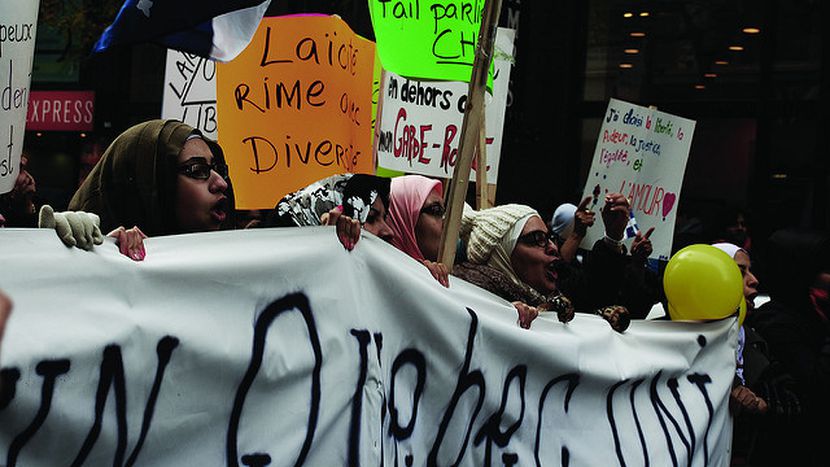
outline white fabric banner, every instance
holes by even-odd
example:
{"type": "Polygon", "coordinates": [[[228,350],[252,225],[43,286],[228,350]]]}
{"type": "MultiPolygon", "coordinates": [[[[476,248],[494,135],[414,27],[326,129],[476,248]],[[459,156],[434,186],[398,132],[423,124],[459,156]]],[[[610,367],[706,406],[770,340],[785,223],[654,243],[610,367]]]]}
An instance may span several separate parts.
{"type": "Polygon", "coordinates": [[[518,327],[512,305],[455,278],[446,290],[421,265],[373,236],[365,236],[351,254],[340,246],[331,227],[224,232],[147,239],[147,260],[136,263],[121,255],[109,240],[92,253],[62,246],[52,231],[0,229],[0,286],[15,302],[2,347],[2,392],[0,396],[0,463],[9,466],[100,465],[302,465],[311,466],[528,465],[547,466],[652,465],[728,466],[731,437],[728,396],[735,369],[736,320],[732,319],[705,324],[635,321],[624,335],[616,333],[598,316],[579,315],[567,325],[542,315],[528,331],[518,327]]]}
{"type": "MultiPolygon", "coordinates": [[[[412,80],[388,71],[384,71],[381,87],[378,123],[376,131],[378,165],[383,168],[443,178],[451,178],[457,159],[469,83],[460,82],[412,80]]],[[[498,28],[495,46],[493,92],[485,95],[485,111],[487,174],[487,182],[496,185],[503,137],[504,118],[507,104],[515,30],[506,28],[498,28]]],[[[470,180],[475,182],[477,166],[472,168],[470,180]]]]}
{"type": "MultiPolygon", "coordinates": [[[[609,102],[595,149],[594,156],[583,194],[583,199],[588,196],[594,197],[589,207],[598,214],[604,205],[604,195],[618,191],[629,199],[632,209],[624,237],[629,247],[638,230],[644,234],[653,226],[654,230],[650,238],[653,245],[652,258],[666,260],[670,258],[679,198],[696,122],[653,109],[640,106],[612,98],[609,102]]],[[[603,222],[595,222],[582,242],[583,247],[589,249],[605,234],[603,222]]]]}
{"type": "Polygon", "coordinates": [[[23,146],[28,105],[39,5],[39,0],[28,0],[23,2],[17,1],[0,1],[0,149],[0,194],[8,192],[12,190],[20,170],[20,159],[23,146]]]}
{"type": "Polygon", "coordinates": [[[165,67],[165,73],[161,115],[162,119],[173,119],[182,121],[198,129],[206,136],[214,140],[218,138],[217,128],[216,87],[216,65],[214,61],[196,55],[168,49],[165,67]]]}

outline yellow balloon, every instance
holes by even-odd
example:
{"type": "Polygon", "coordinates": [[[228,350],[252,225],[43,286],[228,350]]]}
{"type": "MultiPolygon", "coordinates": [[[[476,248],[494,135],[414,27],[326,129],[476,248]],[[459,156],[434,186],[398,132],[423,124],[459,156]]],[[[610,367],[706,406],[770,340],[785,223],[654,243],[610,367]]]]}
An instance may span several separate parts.
{"type": "Polygon", "coordinates": [[[747,307],[746,298],[742,297],[739,309],[738,316],[739,326],[742,326],[745,318],[746,317],[747,307]]]}
{"type": "Polygon", "coordinates": [[[740,270],[734,260],[721,250],[710,245],[696,244],[681,249],[671,258],[665,270],[663,280],[664,288],[669,304],[669,314],[673,320],[710,320],[721,319],[734,314],[741,304],[743,296],[743,282],[740,270]]]}

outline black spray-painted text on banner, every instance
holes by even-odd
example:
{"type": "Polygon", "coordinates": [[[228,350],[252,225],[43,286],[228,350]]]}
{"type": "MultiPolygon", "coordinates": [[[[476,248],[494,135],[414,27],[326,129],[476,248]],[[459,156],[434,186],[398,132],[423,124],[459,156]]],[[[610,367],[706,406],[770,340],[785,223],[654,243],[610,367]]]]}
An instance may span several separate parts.
{"type": "MultiPolygon", "coordinates": [[[[528,393],[527,379],[534,372],[525,362],[517,362],[504,375],[499,367],[495,381],[486,367],[474,368],[472,363],[479,332],[479,319],[476,312],[468,307],[469,324],[466,341],[457,343],[464,348],[463,361],[451,363],[458,368],[456,387],[447,387],[439,400],[426,401],[421,397],[437,362],[430,362],[427,349],[412,347],[401,350],[392,360],[383,355],[383,334],[360,328],[344,331],[352,337],[355,381],[348,434],[342,441],[348,452],[349,465],[354,465],[363,447],[361,424],[371,422],[363,419],[363,402],[367,389],[367,368],[371,360],[393,363],[383,373],[387,382],[380,422],[394,451],[395,465],[444,465],[451,459],[454,465],[462,462],[470,449],[483,450],[484,465],[491,465],[493,459],[507,459],[505,465],[541,464],[558,457],[561,465],[567,465],[570,454],[569,444],[586,441],[556,428],[567,418],[583,416],[571,401],[581,396],[582,381],[590,376],[572,372],[549,376],[539,393],[528,393]],[[434,437],[424,452],[412,451],[406,442],[417,428],[432,432],[434,437]],[[529,439],[511,441],[520,428],[533,433],[533,460],[520,456],[518,447],[529,439]],[[439,420],[419,420],[419,405],[428,403],[444,407],[439,420]],[[490,391],[500,395],[501,404],[494,411],[482,413],[484,401],[490,391]],[[447,444],[449,427],[463,427],[463,442],[447,444]],[[463,399],[469,408],[470,397],[475,402],[472,411],[461,408],[463,399]],[[556,453],[547,451],[545,445],[562,445],[556,453]],[[399,378],[404,371],[415,378],[399,378]],[[401,413],[409,414],[409,420],[401,420],[401,413]],[[401,400],[412,405],[400,407],[401,400]]],[[[615,454],[621,465],[667,451],[676,466],[682,459],[690,463],[695,453],[708,461],[711,454],[710,433],[714,415],[709,385],[713,382],[709,374],[697,373],[664,375],[660,372],[649,378],[608,382],[604,389],[591,388],[592,394],[606,394],[606,420],[596,422],[613,437],[615,454]],[[639,439],[640,453],[623,452],[623,440],[639,439]],[[620,427],[637,425],[637,434],[622,432],[620,427]],[[657,418],[659,425],[642,423],[647,418],[657,418]]],[[[97,389],[88,395],[96,401],[87,415],[90,428],[77,449],[72,465],[83,465],[100,439],[106,405],[115,403],[116,430],[113,464],[129,466],[139,462],[144,442],[154,432],[153,420],[159,400],[182,396],[181,389],[164,381],[169,368],[176,366],[176,351],[188,345],[170,335],[161,337],[156,346],[156,372],[137,381],[127,381],[122,346],[113,342],[102,349],[97,389]],[[150,387],[141,412],[127,406],[129,392],[150,387]],[[142,412],[139,433],[129,433],[127,426],[136,426],[129,418],[142,412]]],[[[250,361],[236,388],[235,397],[229,397],[230,406],[215,410],[228,410],[226,465],[268,465],[279,452],[240,452],[240,437],[246,433],[244,411],[248,396],[260,381],[263,367],[268,367],[268,341],[281,338],[277,317],[298,313],[307,332],[307,346],[297,346],[298,354],[309,353],[312,365],[308,374],[307,402],[290,401],[293,406],[307,407],[304,435],[291,465],[304,465],[314,445],[321,412],[331,391],[343,391],[341,385],[329,386],[320,377],[327,356],[322,347],[315,315],[305,294],[295,293],[274,301],[257,314],[253,332],[250,361]]],[[[70,359],[53,356],[37,362],[33,368],[3,368],[0,416],[7,437],[15,429],[4,458],[7,466],[16,466],[30,443],[44,426],[52,426],[59,414],[51,414],[52,401],[67,389],[61,382],[74,368],[70,359]],[[25,391],[40,391],[40,407],[26,419],[4,420],[3,413],[25,391]],[[40,376],[40,389],[19,385],[22,373],[31,371],[40,376]]],[[[278,392],[270,396],[275,405],[284,404],[278,392]]],[[[707,339],[698,335],[697,344],[704,348],[707,339]]],[[[183,396],[198,398],[197,393],[183,396]]]]}

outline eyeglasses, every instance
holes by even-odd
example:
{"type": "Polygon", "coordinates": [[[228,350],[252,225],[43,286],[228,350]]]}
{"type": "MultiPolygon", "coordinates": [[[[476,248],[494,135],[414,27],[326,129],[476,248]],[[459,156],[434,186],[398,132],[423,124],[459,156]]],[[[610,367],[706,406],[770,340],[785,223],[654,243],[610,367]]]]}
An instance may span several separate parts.
{"type": "Polygon", "coordinates": [[[442,204],[436,202],[422,208],[419,212],[424,214],[439,218],[444,216],[446,210],[445,206],[441,205],[442,204]]]}
{"type": "Polygon", "coordinates": [[[225,181],[228,181],[228,168],[226,164],[214,162],[215,163],[208,163],[206,158],[202,157],[193,157],[178,167],[179,173],[193,179],[202,180],[209,180],[212,171],[216,171],[225,181]]]}
{"type": "Polygon", "coordinates": [[[541,248],[546,248],[549,242],[554,242],[554,236],[546,231],[541,230],[537,230],[528,233],[519,237],[517,241],[524,244],[533,246],[537,246],[541,248]]]}

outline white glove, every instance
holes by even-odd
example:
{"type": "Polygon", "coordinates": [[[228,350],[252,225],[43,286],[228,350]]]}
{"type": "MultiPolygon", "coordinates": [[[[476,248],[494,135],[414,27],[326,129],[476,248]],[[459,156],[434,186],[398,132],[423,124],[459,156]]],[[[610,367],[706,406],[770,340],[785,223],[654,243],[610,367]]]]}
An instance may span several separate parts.
{"type": "Polygon", "coordinates": [[[58,236],[64,244],[70,247],[77,247],[88,251],[92,250],[93,246],[103,244],[103,237],[100,227],[100,219],[97,214],[78,211],[55,212],[51,206],[45,205],[40,209],[38,227],[55,229],[58,236]]]}

